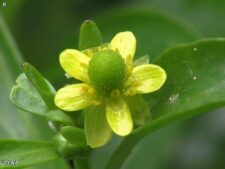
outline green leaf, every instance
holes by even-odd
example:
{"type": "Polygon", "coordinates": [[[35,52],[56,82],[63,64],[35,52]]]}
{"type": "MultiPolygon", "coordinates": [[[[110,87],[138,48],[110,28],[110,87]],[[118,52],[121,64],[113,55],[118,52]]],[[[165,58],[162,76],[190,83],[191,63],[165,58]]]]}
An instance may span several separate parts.
{"type": "Polygon", "coordinates": [[[34,87],[40,95],[50,110],[51,109],[55,109],[54,98],[55,94],[55,90],[53,86],[41,75],[41,73],[36,70],[31,64],[27,63],[23,63],[23,70],[27,77],[30,82],[34,87]]]}
{"type": "Polygon", "coordinates": [[[191,41],[199,39],[200,35],[188,25],[179,20],[178,19],[168,15],[169,14],[164,14],[158,11],[151,10],[135,9],[114,9],[107,13],[104,13],[102,17],[95,18],[96,21],[101,29],[102,34],[104,35],[104,39],[110,42],[116,33],[123,31],[132,31],[137,39],[137,51],[135,55],[137,57],[142,56],[146,54],[150,56],[150,63],[158,55],[164,50],[178,43],[191,42],[191,41]]]}
{"type": "Polygon", "coordinates": [[[39,94],[33,86],[29,81],[24,73],[18,77],[16,81],[16,85],[14,85],[11,91],[10,96],[11,101],[16,107],[28,112],[31,112],[39,115],[43,115],[48,111],[48,107],[47,106],[39,94]]]}
{"type": "Polygon", "coordinates": [[[80,146],[85,146],[87,145],[86,141],[85,134],[84,130],[76,127],[66,126],[67,127],[63,127],[61,130],[61,133],[68,141],[69,142],[72,144],[73,144],[79,147],[80,146]]]}
{"type": "Polygon", "coordinates": [[[61,124],[65,125],[69,125],[73,126],[74,125],[72,119],[62,111],[60,110],[50,110],[52,111],[48,111],[46,115],[48,120],[61,124]]]}
{"type": "Polygon", "coordinates": [[[90,20],[86,20],[88,21],[83,22],[82,26],[81,24],[79,39],[79,49],[82,50],[83,50],[94,47],[101,45],[103,42],[101,33],[98,28],[96,24],[92,21],[90,20]]]}
{"type": "Polygon", "coordinates": [[[153,115],[153,119],[154,120],[139,128],[130,135],[126,137],[113,154],[105,169],[112,169],[116,168],[119,169],[125,161],[127,157],[131,154],[132,150],[141,139],[147,135],[175,121],[188,118],[216,109],[225,105],[225,82],[224,78],[225,56],[225,39],[220,39],[215,39],[205,40],[185,45],[181,45],[167,50],[156,60],[155,64],[159,65],[167,71],[168,78],[165,84],[161,90],[148,96],[148,100],[151,105],[153,115]]]}
{"type": "Polygon", "coordinates": [[[6,140],[1,140],[0,143],[0,169],[8,169],[19,168],[23,168],[35,165],[60,158],[56,151],[51,144],[47,143],[47,142],[27,141],[6,140]],[[15,164],[13,166],[12,162],[13,163],[15,164]]]}

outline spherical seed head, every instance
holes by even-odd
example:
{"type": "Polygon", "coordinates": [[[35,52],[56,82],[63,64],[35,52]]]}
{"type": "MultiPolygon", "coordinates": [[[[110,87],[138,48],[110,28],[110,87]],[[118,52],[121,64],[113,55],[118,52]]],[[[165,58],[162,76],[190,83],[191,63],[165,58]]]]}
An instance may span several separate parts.
{"type": "Polygon", "coordinates": [[[100,51],[95,54],[92,58],[89,64],[88,73],[91,83],[99,94],[104,97],[109,97],[112,91],[116,89],[120,90],[121,91],[122,90],[125,78],[126,70],[124,61],[122,57],[117,53],[111,50],[103,50],[105,51],[100,51]]]}

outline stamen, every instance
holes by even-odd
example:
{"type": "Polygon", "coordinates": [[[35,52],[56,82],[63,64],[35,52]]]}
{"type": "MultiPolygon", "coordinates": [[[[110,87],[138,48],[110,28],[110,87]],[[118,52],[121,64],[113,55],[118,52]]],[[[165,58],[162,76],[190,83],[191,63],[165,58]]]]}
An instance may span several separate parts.
{"type": "Polygon", "coordinates": [[[96,106],[100,105],[102,102],[103,101],[99,100],[95,99],[94,101],[93,99],[93,104],[96,106]]]}
{"type": "Polygon", "coordinates": [[[65,73],[66,78],[70,79],[71,77],[69,74],[65,73]]]}
{"type": "Polygon", "coordinates": [[[85,68],[88,68],[88,65],[86,63],[82,63],[81,61],[80,66],[81,66],[85,68]]]}
{"type": "Polygon", "coordinates": [[[125,93],[126,96],[131,96],[136,94],[136,91],[134,87],[131,88],[133,89],[127,89],[127,91],[125,93]]]}
{"type": "Polygon", "coordinates": [[[120,55],[119,49],[117,48],[115,48],[115,52],[119,53],[120,55]]]}
{"type": "Polygon", "coordinates": [[[91,95],[95,95],[96,93],[94,89],[93,88],[89,88],[87,92],[91,95]]]}
{"type": "Polygon", "coordinates": [[[95,54],[90,50],[86,50],[88,51],[86,52],[89,57],[91,57],[95,54]]]}

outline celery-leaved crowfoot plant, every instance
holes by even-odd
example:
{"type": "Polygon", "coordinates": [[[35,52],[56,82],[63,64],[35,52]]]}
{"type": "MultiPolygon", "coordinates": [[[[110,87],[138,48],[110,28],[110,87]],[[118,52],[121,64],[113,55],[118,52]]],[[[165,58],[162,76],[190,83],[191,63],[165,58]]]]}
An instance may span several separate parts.
{"type": "MultiPolygon", "coordinates": [[[[77,111],[85,108],[85,117],[84,128],[87,141],[87,144],[94,148],[101,146],[108,142],[111,136],[111,129],[117,134],[121,136],[126,136],[132,131],[133,125],[131,113],[129,109],[129,105],[126,102],[126,97],[133,96],[152,92],[157,90],[162,86],[166,79],[166,74],[164,70],[158,66],[150,64],[146,64],[134,66],[132,60],[133,59],[136,47],[136,40],[132,32],[121,32],[116,35],[109,44],[92,49],[88,49],[82,52],[74,49],[67,49],[60,54],[60,64],[66,72],[68,76],[81,80],[83,83],[68,85],[58,91],[55,97],[55,104],[61,109],[65,111],[77,111]]],[[[133,112],[137,114],[142,112],[133,112]]]]}
{"type": "Polygon", "coordinates": [[[153,64],[149,64],[148,55],[135,60],[133,59],[136,48],[136,39],[133,33],[128,31],[119,33],[114,36],[110,43],[103,43],[101,34],[94,22],[88,20],[82,24],[80,32],[79,50],[71,49],[67,49],[60,54],[60,64],[65,71],[68,78],[79,80],[71,84],[67,85],[56,92],[52,84],[46,79],[29,63],[24,63],[22,67],[23,73],[17,78],[16,83],[13,87],[10,94],[10,99],[15,106],[22,110],[46,117],[51,127],[56,133],[53,139],[49,142],[37,141],[0,140],[0,168],[24,168],[60,158],[65,159],[71,168],[92,168],[89,160],[93,150],[98,147],[105,145],[111,138],[112,131],[116,134],[124,137],[121,143],[112,155],[105,169],[111,169],[120,168],[135,146],[144,136],[176,120],[193,116],[224,105],[225,95],[221,91],[224,85],[223,76],[220,66],[224,62],[225,48],[224,50],[225,40],[221,39],[217,39],[205,40],[191,44],[182,45],[169,49],[162,54],[153,64]],[[211,58],[211,51],[217,51],[213,64],[218,65],[217,69],[208,69],[207,67],[212,64],[207,58],[211,58]],[[187,75],[191,66],[194,77],[187,75]],[[208,80],[208,85],[203,85],[205,80],[208,80]],[[149,95],[141,96],[145,94],[155,92],[149,95]],[[191,100],[196,102],[190,105],[191,100]],[[192,63],[188,67],[186,63],[192,63]],[[216,89],[214,84],[218,84],[216,89]],[[211,79],[214,75],[215,79],[211,79]]]}

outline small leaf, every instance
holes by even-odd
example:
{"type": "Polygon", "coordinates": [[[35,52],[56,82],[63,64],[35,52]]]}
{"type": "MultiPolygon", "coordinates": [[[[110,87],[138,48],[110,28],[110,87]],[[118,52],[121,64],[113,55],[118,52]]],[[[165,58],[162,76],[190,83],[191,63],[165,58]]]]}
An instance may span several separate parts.
{"type": "Polygon", "coordinates": [[[45,102],[49,109],[55,109],[54,99],[55,91],[55,90],[51,84],[30,64],[28,63],[23,63],[23,70],[26,75],[28,79],[32,84],[40,95],[45,102]]]}
{"type": "Polygon", "coordinates": [[[48,111],[46,115],[47,119],[54,122],[65,125],[69,125],[73,126],[73,122],[70,117],[63,112],[64,111],[58,110],[50,110],[52,111],[48,111]]]}
{"type": "Polygon", "coordinates": [[[79,49],[82,50],[83,50],[94,47],[101,45],[103,40],[102,41],[102,36],[100,31],[99,30],[97,26],[93,21],[89,20],[86,21],[82,23],[84,24],[81,25],[79,39],[79,49]]]}
{"type": "Polygon", "coordinates": [[[16,83],[16,85],[14,85],[11,91],[10,95],[10,99],[13,104],[17,107],[25,111],[34,113],[39,115],[43,115],[47,112],[48,108],[47,106],[39,94],[33,86],[28,80],[25,74],[23,73],[17,78],[16,83]]]}
{"type": "Polygon", "coordinates": [[[51,144],[46,142],[28,141],[7,140],[1,140],[0,143],[0,169],[6,169],[23,168],[27,167],[32,166],[59,158],[59,156],[56,151],[51,144]]]}
{"type": "Polygon", "coordinates": [[[69,142],[72,144],[73,144],[79,147],[80,146],[85,146],[87,145],[86,141],[85,134],[84,130],[81,129],[76,127],[66,126],[67,127],[63,127],[61,130],[61,133],[68,141],[69,142]]]}

